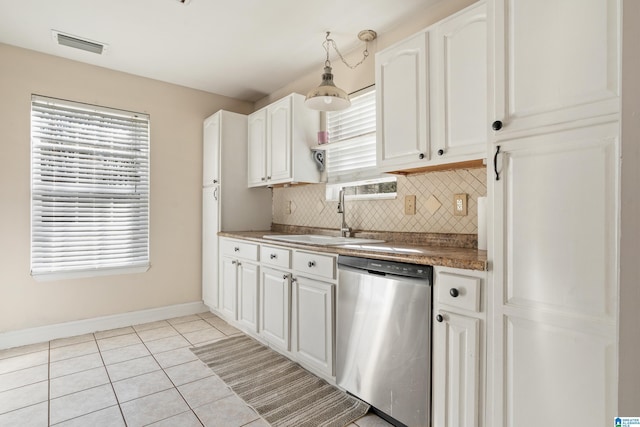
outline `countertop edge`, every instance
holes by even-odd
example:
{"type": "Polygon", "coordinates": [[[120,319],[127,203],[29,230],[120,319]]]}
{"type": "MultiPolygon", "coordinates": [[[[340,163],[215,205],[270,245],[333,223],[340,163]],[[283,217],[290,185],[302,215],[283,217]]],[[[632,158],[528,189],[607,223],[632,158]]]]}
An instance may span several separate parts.
{"type": "MultiPolygon", "coordinates": [[[[458,248],[461,253],[465,253],[467,257],[457,257],[452,254],[433,255],[423,254],[405,254],[376,251],[370,251],[359,249],[345,248],[338,246],[330,246],[285,242],[262,238],[261,235],[274,234],[273,231],[267,230],[263,231],[219,231],[218,236],[229,238],[251,241],[262,244],[266,244],[297,249],[328,253],[339,255],[349,255],[389,261],[405,262],[414,264],[446,267],[469,270],[482,271],[487,271],[486,251],[458,248]],[[472,259],[473,253],[477,254],[477,259],[472,259]]],[[[443,247],[421,247],[433,252],[443,251],[443,247]]]]}

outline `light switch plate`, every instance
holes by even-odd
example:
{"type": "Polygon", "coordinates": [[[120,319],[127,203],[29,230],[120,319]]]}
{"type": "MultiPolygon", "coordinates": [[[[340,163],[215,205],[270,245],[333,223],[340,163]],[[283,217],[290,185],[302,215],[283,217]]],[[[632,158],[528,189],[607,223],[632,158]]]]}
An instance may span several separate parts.
{"type": "Polygon", "coordinates": [[[415,215],[416,211],[416,196],[414,195],[408,195],[406,196],[405,197],[405,215],[415,215]]]}
{"type": "Polygon", "coordinates": [[[468,196],[465,192],[461,194],[454,194],[454,216],[466,216],[468,213],[467,204],[468,196]]]}

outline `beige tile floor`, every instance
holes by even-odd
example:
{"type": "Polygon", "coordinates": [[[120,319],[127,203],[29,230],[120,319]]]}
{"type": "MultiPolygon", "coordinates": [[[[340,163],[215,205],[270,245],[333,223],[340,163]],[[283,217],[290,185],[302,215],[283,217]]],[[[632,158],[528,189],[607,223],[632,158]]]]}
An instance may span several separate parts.
{"type": "MultiPolygon", "coordinates": [[[[210,312],[194,315],[88,334],[0,351],[0,427],[24,427],[54,426],[58,427],[87,426],[111,427],[122,426],[190,427],[195,426],[250,427],[269,426],[264,420],[238,397],[205,365],[188,348],[242,333],[210,312]]],[[[372,414],[368,414],[348,427],[375,427],[390,426],[386,422],[372,414]]]]}

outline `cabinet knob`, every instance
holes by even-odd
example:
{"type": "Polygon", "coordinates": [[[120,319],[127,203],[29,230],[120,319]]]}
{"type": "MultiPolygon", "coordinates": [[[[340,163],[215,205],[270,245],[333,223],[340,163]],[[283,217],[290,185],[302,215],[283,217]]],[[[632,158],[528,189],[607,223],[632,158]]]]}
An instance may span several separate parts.
{"type": "Polygon", "coordinates": [[[455,288],[451,288],[449,292],[451,296],[455,298],[459,296],[459,291],[455,288]]]}
{"type": "Polygon", "coordinates": [[[234,252],[239,252],[240,250],[240,248],[238,247],[234,247],[234,252]]]}
{"type": "Polygon", "coordinates": [[[440,157],[441,156],[444,154],[444,150],[443,149],[439,149],[437,153],[440,157]]]}
{"type": "Polygon", "coordinates": [[[261,180],[262,181],[266,181],[266,177],[262,177],[261,180]]]}
{"type": "Polygon", "coordinates": [[[314,261],[309,261],[308,263],[308,267],[311,268],[315,266],[316,264],[316,262],[314,261]]]}
{"type": "Polygon", "coordinates": [[[502,122],[498,120],[499,121],[494,121],[492,124],[492,128],[494,131],[498,131],[502,129],[503,124],[502,122]]]}
{"type": "Polygon", "coordinates": [[[213,183],[215,184],[219,182],[218,181],[217,179],[213,179],[213,183]]]}
{"type": "Polygon", "coordinates": [[[291,282],[294,283],[292,282],[297,282],[297,278],[296,278],[292,276],[291,277],[291,282]]]}
{"type": "Polygon", "coordinates": [[[288,274],[284,274],[283,277],[284,280],[287,280],[289,276],[288,274]]]}
{"type": "Polygon", "coordinates": [[[442,315],[438,314],[436,317],[436,321],[440,323],[444,321],[444,317],[442,315]]]}
{"type": "Polygon", "coordinates": [[[236,259],[235,261],[234,259],[231,263],[234,265],[238,264],[237,263],[236,259]]]}
{"type": "Polygon", "coordinates": [[[418,159],[422,159],[421,160],[425,158],[425,157],[424,153],[420,153],[418,157],[420,158],[418,159]]]}
{"type": "Polygon", "coordinates": [[[277,257],[277,255],[275,254],[270,254],[270,259],[276,259],[277,257]]]}
{"type": "Polygon", "coordinates": [[[271,176],[267,176],[267,180],[270,180],[271,178],[271,176]]]}

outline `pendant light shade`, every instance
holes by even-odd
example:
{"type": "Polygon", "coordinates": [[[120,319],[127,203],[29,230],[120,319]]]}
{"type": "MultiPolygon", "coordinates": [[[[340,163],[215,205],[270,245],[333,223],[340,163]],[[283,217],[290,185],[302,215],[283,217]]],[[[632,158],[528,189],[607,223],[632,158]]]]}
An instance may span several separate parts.
{"type": "Polygon", "coordinates": [[[308,92],[305,101],[305,105],[309,108],[322,111],[336,111],[348,108],[351,104],[348,94],[334,84],[333,79],[332,69],[329,65],[325,65],[324,71],[321,84],[316,88],[308,92]]]}
{"type": "MultiPolygon", "coordinates": [[[[323,46],[326,52],[326,58],[324,66],[324,71],[321,84],[316,88],[308,92],[305,101],[305,105],[311,109],[323,111],[336,111],[348,108],[351,104],[348,94],[334,84],[329,52],[330,46],[333,46],[343,63],[353,70],[365,60],[369,54],[368,49],[365,47],[362,60],[353,66],[348,64],[338,49],[333,39],[329,38],[331,32],[327,32],[323,46]]],[[[358,35],[358,39],[367,43],[375,39],[378,35],[372,30],[363,30],[358,35]]]]}

